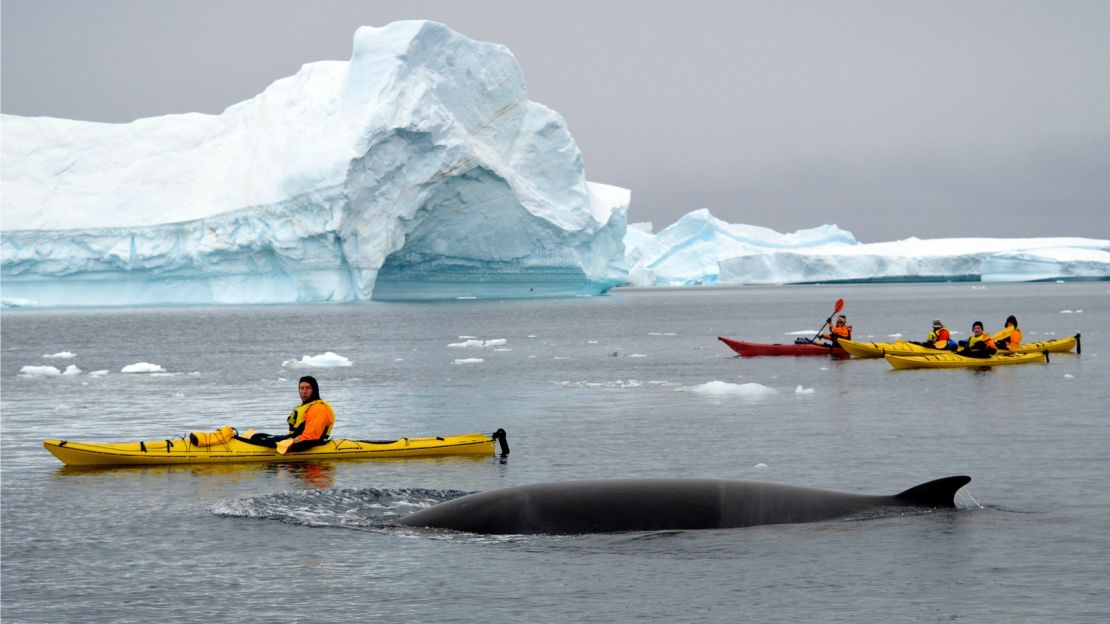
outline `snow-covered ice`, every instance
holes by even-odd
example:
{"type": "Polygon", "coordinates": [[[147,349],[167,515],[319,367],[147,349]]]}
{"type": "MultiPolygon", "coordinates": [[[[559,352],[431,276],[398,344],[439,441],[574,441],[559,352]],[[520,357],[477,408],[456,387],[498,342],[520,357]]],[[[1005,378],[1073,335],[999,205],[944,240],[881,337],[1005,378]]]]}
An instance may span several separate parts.
{"type": "Polygon", "coordinates": [[[162,373],[166,372],[162,366],[157,364],[145,362],[138,362],[138,363],[127,365],[122,368],[120,372],[127,374],[145,374],[162,373]]]}
{"type": "Polygon", "coordinates": [[[50,354],[44,354],[42,357],[45,359],[71,359],[77,356],[75,353],[67,351],[63,351],[58,353],[50,354]]]}
{"type": "Polygon", "coordinates": [[[735,396],[746,399],[759,399],[778,394],[777,390],[761,384],[752,382],[740,384],[718,381],[712,381],[689,388],[689,391],[709,396],[735,396]]]}
{"type": "Polygon", "coordinates": [[[345,367],[349,367],[353,365],[350,359],[330,351],[316,355],[305,355],[299,360],[287,360],[282,363],[282,367],[291,369],[310,368],[345,367]]]}
{"type": "Polygon", "coordinates": [[[980,281],[987,282],[1046,281],[1056,279],[1110,279],[1110,240],[1073,237],[1035,238],[984,238],[910,239],[878,243],[858,243],[851,233],[829,224],[788,234],[753,226],[723,222],[702,208],[691,212],[657,234],[640,225],[628,228],[625,238],[626,254],[630,283],[641,286],[679,286],[725,284],[772,284],[852,281],[980,281]]]}
{"type": "Polygon", "coordinates": [[[2,115],[3,232],[0,259],[5,301],[12,305],[91,305],[247,303],[597,294],[624,281],[623,246],[629,190],[586,181],[582,157],[561,116],[528,98],[523,74],[513,54],[503,45],[475,41],[432,21],[404,21],[356,30],[350,61],[316,61],[219,114],[175,114],[118,124],[2,115]]]}
{"type": "Polygon", "coordinates": [[[55,377],[61,375],[61,371],[57,368],[53,366],[28,365],[21,367],[19,374],[24,377],[55,377]]]}

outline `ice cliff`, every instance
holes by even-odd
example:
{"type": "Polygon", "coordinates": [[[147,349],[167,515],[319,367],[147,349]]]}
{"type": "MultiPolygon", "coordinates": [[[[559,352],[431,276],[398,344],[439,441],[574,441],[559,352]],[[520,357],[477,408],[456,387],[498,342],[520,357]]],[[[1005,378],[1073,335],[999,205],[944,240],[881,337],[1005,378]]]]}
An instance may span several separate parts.
{"type": "Polygon", "coordinates": [[[653,235],[650,224],[630,224],[625,237],[626,255],[630,283],[642,286],[679,286],[725,284],[779,284],[848,281],[982,281],[987,282],[1092,279],[1110,279],[1110,240],[1073,237],[1041,238],[992,238],[908,239],[899,241],[865,244],[858,243],[851,233],[831,225],[784,234],[755,226],[727,224],[703,209],[693,211],[658,233],[653,235]]]}
{"type": "Polygon", "coordinates": [[[245,303],[596,294],[625,281],[622,250],[629,190],[586,181],[580,152],[558,113],[527,99],[524,77],[513,55],[502,45],[476,42],[432,21],[406,21],[355,32],[352,60],[314,62],[221,113],[169,115],[119,124],[2,115],[0,275],[4,300],[42,305],[95,305],[245,303]]]}

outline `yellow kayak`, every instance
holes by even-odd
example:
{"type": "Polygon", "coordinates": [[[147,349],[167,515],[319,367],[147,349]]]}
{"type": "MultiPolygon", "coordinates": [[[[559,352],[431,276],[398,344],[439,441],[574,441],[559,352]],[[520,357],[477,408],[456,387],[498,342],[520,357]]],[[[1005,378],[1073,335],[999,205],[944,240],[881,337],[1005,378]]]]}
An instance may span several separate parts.
{"type": "Polygon", "coordinates": [[[413,437],[382,441],[335,439],[309,449],[279,454],[275,449],[250,443],[243,438],[237,437],[212,446],[197,446],[186,436],[162,440],[118,443],[89,443],[58,440],[44,440],[44,447],[65,464],[71,466],[95,466],[201,464],[249,462],[298,462],[358,458],[400,458],[456,455],[494,454],[495,440],[500,440],[502,452],[508,453],[504,430],[499,430],[491,435],[476,433],[439,437],[413,437]]]}
{"type": "Polygon", "coordinates": [[[938,353],[906,356],[888,354],[884,356],[887,362],[895,369],[940,368],[977,368],[1016,364],[1039,363],[1046,363],[1048,359],[1046,353],[1008,353],[1002,352],[987,358],[979,358],[963,356],[953,352],[936,352],[938,353]]]}
{"type": "MultiPolygon", "coordinates": [[[[854,358],[878,358],[886,355],[911,356],[943,353],[943,351],[913,343],[904,341],[889,343],[864,342],[841,339],[837,343],[854,358]]],[[[1002,353],[1020,353],[1067,352],[1080,348],[1080,333],[1066,338],[1022,344],[1002,353]]]]}

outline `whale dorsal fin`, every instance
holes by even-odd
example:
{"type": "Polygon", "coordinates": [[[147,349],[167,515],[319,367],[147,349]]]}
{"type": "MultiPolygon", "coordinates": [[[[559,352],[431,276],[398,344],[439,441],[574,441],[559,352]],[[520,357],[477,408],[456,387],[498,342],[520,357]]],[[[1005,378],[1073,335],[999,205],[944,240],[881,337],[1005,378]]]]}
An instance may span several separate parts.
{"type": "Polygon", "coordinates": [[[943,478],[921,484],[906,490],[896,495],[895,498],[905,502],[917,505],[931,507],[942,507],[955,508],[954,498],[957,491],[971,481],[971,477],[962,475],[943,478]]]}

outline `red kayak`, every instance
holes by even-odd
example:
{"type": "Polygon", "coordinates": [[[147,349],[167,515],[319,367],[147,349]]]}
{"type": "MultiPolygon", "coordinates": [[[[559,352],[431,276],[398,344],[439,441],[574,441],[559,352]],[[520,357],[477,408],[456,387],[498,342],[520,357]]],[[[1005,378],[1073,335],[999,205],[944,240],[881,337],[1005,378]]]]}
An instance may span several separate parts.
{"type": "Polygon", "coordinates": [[[809,343],[799,344],[776,344],[754,343],[734,340],[720,336],[717,338],[743,357],[765,356],[826,356],[830,355],[837,358],[848,358],[850,354],[842,348],[809,343]]]}

